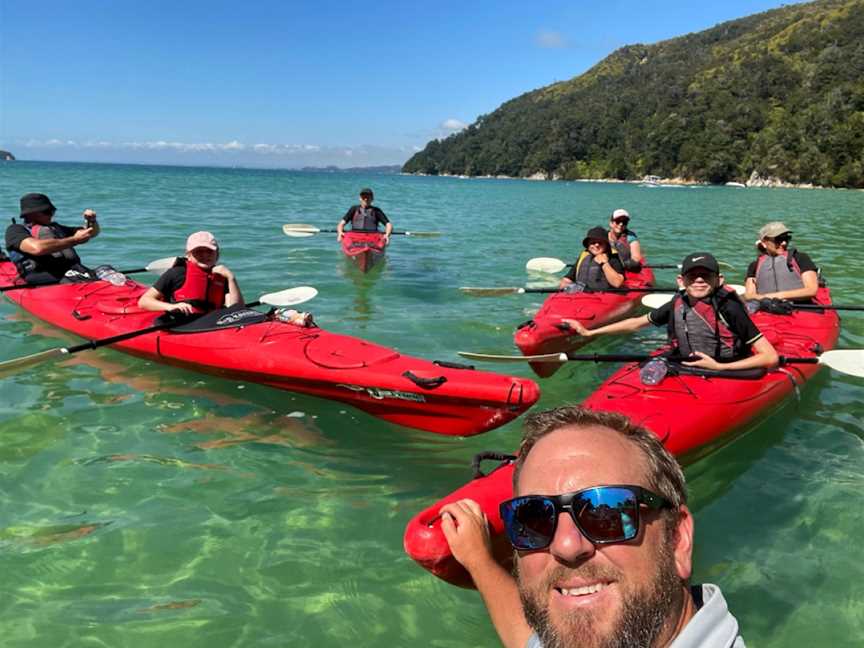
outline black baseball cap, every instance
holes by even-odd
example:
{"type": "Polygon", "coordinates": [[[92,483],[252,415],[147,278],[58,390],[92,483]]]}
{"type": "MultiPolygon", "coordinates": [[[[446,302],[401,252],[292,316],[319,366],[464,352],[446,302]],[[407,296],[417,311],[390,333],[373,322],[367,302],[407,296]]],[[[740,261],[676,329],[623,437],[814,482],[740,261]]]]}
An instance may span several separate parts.
{"type": "Polygon", "coordinates": [[[681,275],[685,274],[691,270],[697,268],[704,268],[716,274],[720,273],[719,265],[715,257],[709,253],[705,252],[697,252],[686,256],[682,262],[681,269],[681,275]]]}
{"type": "Polygon", "coordinates": [[[45,194],[37,193],[28,193],[21,197],[20,202],[20,216],[23,217],[35,213],[52,212],[56,212],[56,208],[45,194]]]}
{"type": "Polygon", "coordinates": [[[359,193],[360,196],[368,195],[369,196],[374,196],[374,194],[371,188],[365,187],[367,188],[362,188],[359,193]]]}

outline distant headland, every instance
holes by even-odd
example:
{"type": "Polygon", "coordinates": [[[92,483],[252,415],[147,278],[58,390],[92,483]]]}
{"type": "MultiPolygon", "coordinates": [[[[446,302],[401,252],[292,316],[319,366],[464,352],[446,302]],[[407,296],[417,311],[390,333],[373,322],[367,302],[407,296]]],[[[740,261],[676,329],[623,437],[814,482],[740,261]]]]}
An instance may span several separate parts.
{"type": "Polygon", "coordinates": [[[0,150],[0,160],[5,161],[13,161],[16,159],[14,155],[13,154],[9,152],[4,150],[0,150]]]}

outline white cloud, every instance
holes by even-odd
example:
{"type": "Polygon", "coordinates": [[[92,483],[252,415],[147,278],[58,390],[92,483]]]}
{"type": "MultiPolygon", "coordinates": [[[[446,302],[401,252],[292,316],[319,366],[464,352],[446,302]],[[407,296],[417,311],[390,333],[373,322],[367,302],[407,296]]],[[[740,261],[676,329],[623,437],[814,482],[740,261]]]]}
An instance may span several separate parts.
{"type": "Polygon", "coordinates": [[[401,164],[419,149],[415,146],[385,147],[372,145],[348,146],[324,146],[313,144],[273,143],[260,142],[248,145],[237,139],[224,142],[183,142],[160,139],[144,141],[110,141],[96,138],[79,141],[59,138],[27,139],[21,138],[0,143],[0,147],[15,151],[19,159],[70,161],[87,161],[198,164],[269,166],[293,168],[308,166],[367,166],[393,164],[401,164]]]}
{"type": "Polygon", "coordinates": [[[559,32],[556,31],[542,30],[535,35],[535,44],[540,47],[546,49],[562,49],[567,47],[567,42],[563,35],[559,32]]]}
{"type": "Polygon", "coordinates": [[[455,118],[451,118],[447,119],[440,124],[440,128],[449,131],[453,132],[460,131],[467,127],[467,124],[455,118]]]}

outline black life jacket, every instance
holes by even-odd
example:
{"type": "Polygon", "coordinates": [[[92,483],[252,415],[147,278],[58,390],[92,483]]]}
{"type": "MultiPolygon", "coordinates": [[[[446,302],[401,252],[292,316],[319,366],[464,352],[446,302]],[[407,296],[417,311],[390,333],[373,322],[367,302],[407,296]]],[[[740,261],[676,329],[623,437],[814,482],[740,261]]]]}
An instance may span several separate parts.
{"type": "Polygon", "coordinates": [[[613,238],[610,242],[618,256],[625,270],[633,272],[638,272],[641,268],[641,263],[632,259],[630,244],[630,235],[635,233],[626,228],[620,237],[616,237],[610,230],[610,234],[613,238]]]}
{"type": "Polygon", "coordinates": [[[351,221],[352,227],[352,231],[365,232],[373,232],[378,231],[378,220],[376,216],[376,208],[371,206],[365,209],[359,205],[354,207],[351,221]]]}
{"type": "Polygon", "coordinates": [[[668,330],[670,341],[677,354],[683,357],[691,356],[696,351],[700,351],[720,362],[730,362],[746,356],[745,341],[740,339],[734,334],[723,316],[722,309],[728,299],[740,300],[734,290],[722,285],[706,300],[698,300],[692,305],[688,297],[679,293],[673,298],[673,311],[669,321],[668,330]]]}
{"type": "Polygon", "coordinates": [[[188,302],[201,313],[223,308],[227,289],[227,280],[221,275],[206,271],[195,263],[179,257],[174,266],[185,265],[186,270],[184,284],[174,292],[172,299],[173,303],[182,302],[188,302]]]}
{"type": "MultiPolygon", "coordinates": [[[[582,251],[575,264],[575,270],[572,276],[574,277],[574,283],[583,283],[587,289],[595,291],[601,291],[613,288],[606,277],[602,267],[598,264],[593,262],[593,256],[587,251],[582,251]]],[[[616,253],[613,251],[610,257],[616,253]]]]}
{"type": "MultiPolygon", "coordinates": [[[[82,266],[80,258],[72,247],[46,255],[32,255],[17,249],[9,249],[9,258],[16,266],[20,275],[24,277],[29,274],[37,272],[47,272],[58,276],[58,280],[68,270],[82,266]]],[[[22,223],[32,238],[43,240],[66,238],[55,222],[45,225],[22,223]]]]}

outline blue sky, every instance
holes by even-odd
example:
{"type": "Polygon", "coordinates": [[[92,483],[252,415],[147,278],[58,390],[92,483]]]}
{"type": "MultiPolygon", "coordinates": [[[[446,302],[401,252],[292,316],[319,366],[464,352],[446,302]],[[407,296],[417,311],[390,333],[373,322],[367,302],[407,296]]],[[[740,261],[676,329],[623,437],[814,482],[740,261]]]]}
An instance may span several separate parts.
{"type": "Polygon", "coordinates": [[[577,76],[622,45],[656,42],[788,3],[766,0],[728,0],[723,3],[621,1],[593,2],[440,2],[429,5],[381,0],[376,2],[189,0],[110,1],[0,0],[0,145],[22,159],[212,164],[282,167],[334,165],[345,167],[401,163],[433,138],[446,136],[512,97],[553,82],[577,76]]]}

